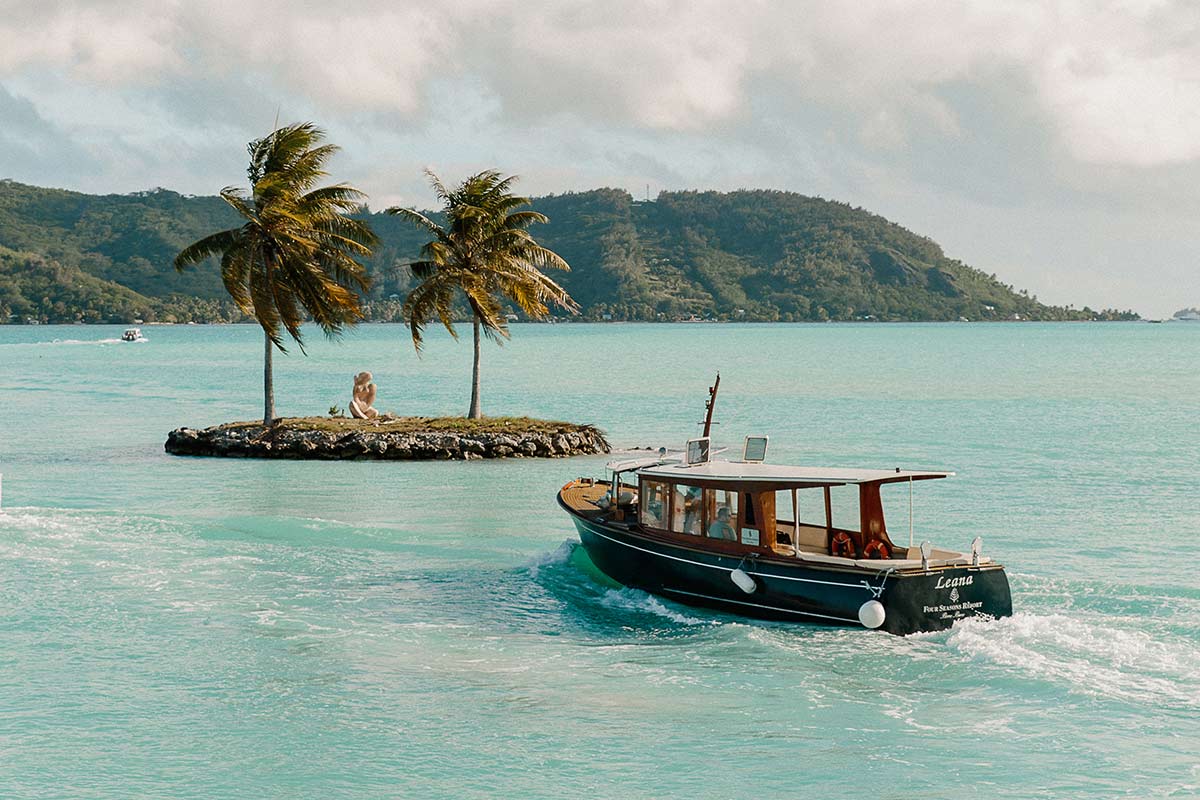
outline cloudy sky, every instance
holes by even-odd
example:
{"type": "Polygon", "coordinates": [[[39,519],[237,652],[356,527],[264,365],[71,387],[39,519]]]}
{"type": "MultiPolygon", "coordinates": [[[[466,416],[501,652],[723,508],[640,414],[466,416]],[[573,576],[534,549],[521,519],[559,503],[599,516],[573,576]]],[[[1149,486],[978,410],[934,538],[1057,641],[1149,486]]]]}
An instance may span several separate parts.
{"type": "Polygon", "coordinates": [[[872,210],[940,242],[949,254],[1055,303],[1132,308],[1154,318],[1200,302],[1200,3],[1129,0],[1125,2],[878,2],[577,0],[359,0],[353,3],[168,0],[125,2],[0,0],[0,177],[91,192],[129,192],[159,186],[202,195],[244,181],[245,143],[281,121],[316,120],[344,150],[334,163],[335,175],[369,191],[373,206],[432,203],[420,172],[428,165],[450,180],[490,166],[522,175],[521,190],[534,195],[606,186],[623,187],[639,197],[671,189],[776,188],[835,199],[872,210]]]}

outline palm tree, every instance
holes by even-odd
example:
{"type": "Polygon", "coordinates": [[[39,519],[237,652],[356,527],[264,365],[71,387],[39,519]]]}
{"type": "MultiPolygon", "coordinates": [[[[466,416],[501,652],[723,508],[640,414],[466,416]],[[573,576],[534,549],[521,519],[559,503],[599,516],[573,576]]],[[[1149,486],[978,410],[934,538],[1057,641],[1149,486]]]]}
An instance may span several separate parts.
{"type": "Polygon", "coordinates": [[[272,365],[273,347],[284,353],[283,330],[304,350],[301,325],[307,315],[332,339],[362,318],[359,296],[369,288],[370,280],[363,266],[354,259],[369,256],[377,239],[365,223],[346,216],[360,207],[364,194],[345,183],[313,188],[326,174],[324,164],[339,148],[322,143],[324,132],[309,122],[282,127],[248,145],[250,195],[235,187],[227,187],[219,193],[243,220],[242,226],[209,235],[181,251],[173,263],[180,270],[218,256],[224,286],[240,310],[258,321],[265,334],[264,392],[264,425],[271,425],[275,419],[272,365]]]}
{"type": "Polygon", "coordinates": [[[575,313],[579,308],[564,289],[540,271],[546,268],[569,270],[568,264],[555,253],[539,245],[527,230],[530,225],[549,221],[542,213],[517,209],[528,204],[530,199],[512,194],[510,188],[517,176],[502,178],[498,172],[489,170],[473,176],[451,191],[431,170],[426,172],[447,218],[445,228],[413,209],[391,207],[384,212],[405,218],[435,237],[421,249],[421,260],[409,265],[420,282],[409,294],[403,306],[415,348],[420,352],[424,327],[436,317],[456,339],[452,316],[455,298],[461,293],[471,311],[474,337],[472,392],[468,418],[481,419],[480,390],[481,334],[500,344],[509,334],[500,298],[507,298],[532,318],[544,318],[549,312],[549,303],[575,313]]]}

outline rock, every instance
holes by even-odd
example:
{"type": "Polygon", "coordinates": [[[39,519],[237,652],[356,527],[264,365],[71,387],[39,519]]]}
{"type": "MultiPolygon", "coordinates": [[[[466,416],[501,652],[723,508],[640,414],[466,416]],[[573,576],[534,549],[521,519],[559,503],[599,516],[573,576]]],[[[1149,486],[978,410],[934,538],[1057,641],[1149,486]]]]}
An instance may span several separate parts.
{"type": "Polygon", "coordinates": [[[350,424],[327,429],[298,420],[285,419],[268,428],[259,423],[235,423],[200,430],[184,427],[171,431],[165,444],[166,452],[177,455],[335,460],[350,459],[407,460],[436,460],[523,457],[556,457],[609,452],[609,447],[602,432],[589,426],[566,427],[547,433],[543,422],[541,430],[522,431],[519,424],[510,423],[503,433],[467,431],[461,433],[442,430],[411,430],[413,420],[396,420],[398,424],[408,423],[400,430],[390,430],[387,423],[364,421],[360,427],[350,424]]]}

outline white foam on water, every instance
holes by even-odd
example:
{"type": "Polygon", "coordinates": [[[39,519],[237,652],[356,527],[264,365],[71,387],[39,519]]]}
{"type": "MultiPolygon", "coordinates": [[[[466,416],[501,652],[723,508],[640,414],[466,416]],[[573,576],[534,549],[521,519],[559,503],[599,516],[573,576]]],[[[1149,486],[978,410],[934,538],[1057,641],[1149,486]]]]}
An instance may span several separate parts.
{"type": "Polygon", "coordinates": [[[568,563],[578,543],[572,540],[564,540],[552,551],[540,554],[527,561],[525,565],[533,579],[538,579],[540,567],[559,565],[568,563]]]}
{"type": "MultiPolygon", "coordinates": [[[[63,339],[56,339],[49,341],[27,342],[17,342],[5,343],[0,346],[7,347],[35,347],[58,346],[97,345],[122,344],[123,340],[119,338],[106,338],[97,340],[63,339]]],[[[148,339],[143,338],[135,341],[138,342],[147,342],[148,339]]]]}
{"type": "Polygon", "coordinates": [[[600,601],[601,605],[614,610],[633,611],[641,613],[649,613],[682,625],[707,625],[714,624],[712,620],[707,620],[686,615],[670,608],[657,598],[643,591],[629,588],[606,590],[600,601]]]}
{"type": "Polygon", "coordinates": [[[217,567],[225,565],[240,564],[258,565],[266,563],[264,559],[258,556],[243,554],[226,554],[224,555],[199,557],[183,561],[180,566],[185,569],[197,569],[203,567],[217,567]]]}
{"type": "Polygon", "coordinates": [[[147,540],[161,542],[165,533],[170,527],[154,517],[130,515],[85,509],[44,508],[40,507],[11,507],[0,510],[0,532],[8,542],[21,541],[27,545],[53,548],[65,552],[73,546],[107,544],[110,554],[143,547],[147,540]]]}
{"type": "Polygon", "coordinates": [[[836,658],[871,645],[877,637],[864,638],[862,629],[851,629],[835,627],[812,627],[801,624],[776,627],[764,627],[755,622],[742,623],[730,623],[727,627],[743,627],[748,641],[785,652],[792,658],[800,658],[813,663],[836,658]]]}
{"type": "Polygon", "coordinates": [[[472,626],[458,623],[438,622],[433,622],[419,620],[415,621],[408,621],[391,623],[397,628],[404,628],[426,630],[452,630],[457,629],[468,630],[472,629],[472,626]]]}
{"type": "MultiPolygon", "coordinates": [[[[76,556],[77,551],[100,533],[100,517],[85,511],[30,507],[14,507],[0,510],[0,555],[6,559],[19,558],[34,562],[65,563],[76,556]]],[[[123,516],[103,517],[111,526],[120,526],[127,521],[123,516]]]]}
{"type": "MultiPolygon", "coordinates": [[[[310,530],[324,530],[333,527],[344,528],[349,527],[353,527],[352,524],[344,521],[319,517],[310,516],[297,518],[301,523],[301,527],[310,530]]],[[[291,518],[279,518],[286,522],[290,522],[291,518]]]]}
{"type": "Polygon", "coordinates": [[[34,507],[6,507],[0,511],[0,529],[8,529],[26,531],[34,531],[51,535],[64,533],[78,529],[78,520],[76,514],[57,510],[34,507]]]}
{"type": "Polygon", "coordinates": [[[946,640],[946,646],[972,659],[1019,670],[1037,678],[1066,684],[1075,692],[1131,702],[1200,709],[1200,645],[1174,637],[1159,638],[1146,632],[1125,630],[1060,614],[1040,615],[1023,613],[999,620],[968,619],[954,625],[946,640]]]}

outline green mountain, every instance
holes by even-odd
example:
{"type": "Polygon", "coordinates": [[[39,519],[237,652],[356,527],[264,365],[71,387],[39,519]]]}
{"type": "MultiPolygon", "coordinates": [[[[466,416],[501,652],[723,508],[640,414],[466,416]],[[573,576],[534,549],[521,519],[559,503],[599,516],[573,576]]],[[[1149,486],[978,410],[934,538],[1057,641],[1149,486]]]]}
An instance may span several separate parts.
{"type": "Polygon", "coordinates": [[[79,319],[89,322],[121,322],[144,315],[156,306],[156,302],[119,284],[90,275],[78,268],[50,261],[40,255],[13,251],[0,246],[0,307],[4,318],[19,322],[33,320],[42,321],[69,322],[79,319]]]}
{"type": "MultiPolygon", "coordinates": [[[[573,266],[561,279],[588,319],[657,320],[704,318],[756,321],[847,320],[1061,319],[1136,318],[1136,313],[1052,307],[944,254],[938,244],[860,208],[780,191],[666,192],[644,203],[617,189],[597,190],[536,198],[533,206],[552,220],[534,233],[573,266]]],[[[0,293],[0,321],[118,320],[215,321],[241,318],[228,301],[215,266],[177,273],[171,263],[178,250],[205,234],[237,223],[219,197],[189,197],[163,189],[126,195],[97,196],[0,181],[0,293]]],[[[366,306],[372,319],[397,320],[411,279],[402,265],[417,256],[423,234],[395,218],[363,210],[383,242],[368,266],[376,279],[366,306]]]]}

